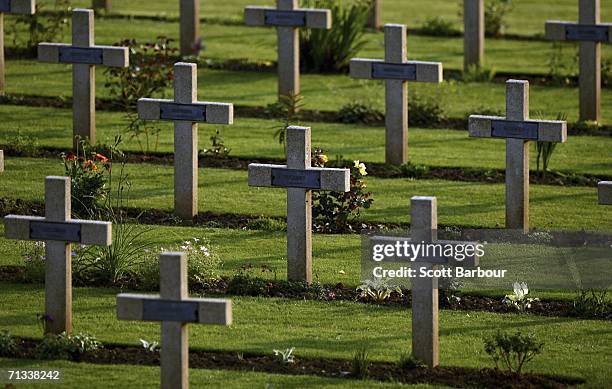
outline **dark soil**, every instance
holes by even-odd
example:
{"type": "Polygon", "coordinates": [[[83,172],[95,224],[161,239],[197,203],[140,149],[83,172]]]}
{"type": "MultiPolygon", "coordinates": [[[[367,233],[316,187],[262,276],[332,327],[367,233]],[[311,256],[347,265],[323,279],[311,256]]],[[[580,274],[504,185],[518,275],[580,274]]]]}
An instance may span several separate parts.
{"type": "MultiPolygon", "coordinates": [[[[460,367],[414,368],[399,369],[395,364],[385,362],[370,362],[367,378],[380,381],[401,382],[407,384],[423,383],[461,388],[562,388],[583,383],[584,379],[538,374],[517,374],[490,368],[480,369],[460,367]]],[[[283,363],[273,356],[231,352],[195,350],[190,350],[189,367],[192,368],[240,371],[295,375],[310,375],[333,378],[357,379],[351,372],[351,361],[336,359],[312,359],[297,357],[294,363],[283,363]]],[[[111,344],[97,351],[74,356],[74,361],[96,364],[110,364],[160,366],[160,356],[158,352],[150,352],[138,347],[111,344]]],[[[27,358],[36,358],[35,348],[39,341],[27,340],[20,340],[20,353],[14,357],[27,358]]]]}

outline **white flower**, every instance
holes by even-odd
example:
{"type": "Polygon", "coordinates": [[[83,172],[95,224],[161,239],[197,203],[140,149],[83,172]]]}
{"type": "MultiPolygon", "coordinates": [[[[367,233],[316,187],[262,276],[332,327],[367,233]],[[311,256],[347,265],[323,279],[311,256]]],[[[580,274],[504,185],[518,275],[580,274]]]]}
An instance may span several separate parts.
{"type": "Polygon", "coordinates": [[[209,250],[204,246],[200,246],[200,250],[207,258],[210,255],[209,250]]]}
{"type": "Polygon", "coordinates": [[[366,176],[367,174],[366,168],[365,164],[360,162],[359,160],[355,160],[354,163],[354,167],[358,169],[359,169],[359,173],[363,176],[366,176]]]}

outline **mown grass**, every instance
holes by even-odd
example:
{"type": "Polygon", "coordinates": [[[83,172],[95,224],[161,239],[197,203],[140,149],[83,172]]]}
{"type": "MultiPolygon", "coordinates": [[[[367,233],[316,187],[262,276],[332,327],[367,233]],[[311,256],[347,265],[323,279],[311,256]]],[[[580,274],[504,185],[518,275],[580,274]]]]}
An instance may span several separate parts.
{"type": "MultiPolygon", "coordinates": [[[[372,208],[363,212],[363,220],[390,223],[409,223],[409,199],[415,195],[436,195],[439,201],[439,224],[491,228],[504,226],[505,192],[503,184],[494,184],[433,180],[379,179],[370,176],[366,182],[375,200],[372,208]]],[[[247,172],[205,168],[199,170],[199,207],[202,212],[207,211],[272,216],[284,216],[286,212],[286,190],[278,189],[248,187],[247,182],[247,172]]],[[[539,228],[564,229],[588,229],[601,230],[612,229],[612,221],[609,217],[610,210],[597,204],[597,193],[595,188],[585,187],[568,187],[533,185],[531,189],[531,226],[539,228]]],[[[0,184],[0,196],[17,199],[42,201],[45,175],[63,174],[63,167],[59,161],[39,159],[8,159],[0,184]]],[[[173,168],[168,166],[137,164],[128,166],[126,171],[132,184],[130,205],[142,208],[156,208],[170,210],[173,206],[173,168]]]]}
{"type": "MultiPolygon", "coordinates": [[[[234,324],[230,327],[202,326],[190,326],[190,347],[271,354],[274,348],[296,347],[295,357],[333,357],[350,359],[355,351],[364,346],[368,348],[372,360],[396,361],[401,353],[409,351],[411,334],[410,310],[342,302],[299,301],[265,298],[233,298],[234,324]]],[[[606,385],[608,377],[607,368],[612,361],[612,343],[601,341],[610,330],[609,322],[525,315],[496,314],[481,312],[456,312],[442,310],[440,314],[440,338],[441,364],[476,367],[492,366],[492,362],[483,351],[482,338],[499,330],[533,332],[546,344],[542,355],[537,357],[527,367],[528,371],[581,376],[586,379],[588,387],[601,387],[606,385]]],[[[74,293],[74,330],[93,333],[104,342],[118,342],[136,345],[140,338],[151,340],[159,339],[159,325],[154,323],[120,322],[115,319],[115,294],[120,291],[91,288],[75,288],[74,293]]],[[[0,284],[4,302],[0,319],[0,327],[20,336],[39,337],[41,331],[36,319],[36,313],[42,312],[44,297],[42,286],[0,284]]]]}

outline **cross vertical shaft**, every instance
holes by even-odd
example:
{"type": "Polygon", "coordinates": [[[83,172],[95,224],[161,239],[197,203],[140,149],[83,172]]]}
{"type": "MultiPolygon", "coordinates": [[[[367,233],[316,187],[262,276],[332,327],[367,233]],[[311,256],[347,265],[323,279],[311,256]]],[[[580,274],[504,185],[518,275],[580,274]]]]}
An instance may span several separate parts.
{"type": "MultiPolygon", "coordinates": [[[[424,361],[430,368],[439,365],[438,316],[438,279],[434,277],[414,277],[412,281],[412,354],[418,359],[424,361]]],[[[433,197],[412,197],[411,202],[411,235],[413,240],[417,245],[421,242],[434,242],[437,238],[437,199],[433,197]]],[[[435,266],[431,263],[419,263],[419,267],[429,270],[435,266]]]]}
{"type": "MultiPolygon", "coordinates": [[[[580,120],[600,121],[601,82],[601,43],[593,41],[581,41],[579,45],[579,60],[580,72],[579,76],[580,100],[580,120]]],[[[600,23],[600,0],[580,0],[579,5],[579,24],[588,25],[594,25],[600,23]]]]}
{"type": "Polygon", "coordinates": [[[482,66],[484,55],[485,29],[484,8],[484,0],[464,0],[464,9],[463,13],[464,21],[464,71],[468,71],[471,66],[482,66]]]}
{"type": "MultiPolygon", "coordinates": [[[[175,121],[174,137],[175,191],[175,208],[177,215],[186,221],[192,222],[197,213],[198,207],[198,124],[190,121],[175,121]]],[[[197,64],[179,63],[174,66],[174,86],[175,102],[182,104],[191,104],[197,101],[197,64]]]]}
{"type": "MultiPolygon", "coordinates": [[[[71,265],[71,243],[55,241],[47,241],[46,246],[45,301],[45,314],[51,317],[46,324],[45,328],[48,333],[57,334],[65,331],[69,333],[72,329],[72,289],[71,282],[72,278],[71,265]]],[[[71,219],[71,198],[70,179],[66,177],[47,177],[45,181],[45,215],[47,220],[53,222],[65,222],[71,219]]]]}
{"type": "MultiPolygon", "coordinates": [[[[73,122],[74,134],[84,140],[88,138],[91,144],[96,143],[95,98],[95,66],[86,64],[73,64],[73,122]]],[[[92,10],[80,9],[75,9],[72,20],[72,45],[76,47],[86,48],[94,46],[94,14],[92,10]]],[[[79,143],[77,139],[73,139],[74,149],[78,149],[79,143]]]]}
{"type": "MultiPolygon", "coordinates": [[[[523,139],[516,139],[508,138],[506,141],[506,227],[509,229],[519,229],[525,231],[529,231],[529,142],[523,139]]],[[[527,81],[513,80],[509,80],[506,85],[507,89],[506,98],[506,119],[512,121],[517,121],[521,122],[529,119],[529,85],[527,81]]]]}
{"type": "MultiPolygon", "coordinates": [[[[278,92],[279,96],[288,95],[296,95],[300,94],[300,65],[299,60],[300,56],[299,43],[299,33],[297,28],[289,26],[290,27],[277,26],[278,51],[278,67],[279,77],[278,92]]],[[[298,8],[298,0],[277,0],[277,10],[294,10],[298,8]]]]}
{"type": "MultiPolygon", "coordinates": [[[[386,108],[385,120],[386,128],[386,162],[389,164],[400,165],[406,162],[408,157],[408,116],[407,103],[408,87],[407,82],[400,80],[385,80],[386,108]]],[[[384,29],[385,33],[385,62],[400,64],[407,61],[407,52],[406,45],[407,41],[406,28],[404,25],[385,25],[384,29]]]]}
{"type": "Polygon", "coordinates": [[[0,96],[3,96],[5,93],[5,66],[4,43],[4,13],[0,12],[0,96]]]}
{"type": "Polygon", "coordinates": [[[180,51],[182,56],[188,56],[196,53],[195,45],[200,36],[200,24],[199,20],[200,0],[180,0],[180,51]]]}
{"type": "MultiPolygon", "coordinates": [[[[288,229],[287,238],[288,276],[289,280],[312,282],[312,194],[311,190],[299,188],[287,188],[287,217],[288,229]]],[[[311,167],[311,135],[309,127],[288,127],[287,132],[287,168],[292,169],[306,169],[311,167]]]]}

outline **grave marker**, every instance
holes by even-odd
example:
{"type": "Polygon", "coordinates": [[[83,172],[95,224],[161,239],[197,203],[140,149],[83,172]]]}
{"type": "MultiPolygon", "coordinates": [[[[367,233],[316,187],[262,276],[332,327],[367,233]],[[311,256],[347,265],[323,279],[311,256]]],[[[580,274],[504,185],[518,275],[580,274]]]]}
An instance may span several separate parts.
{"type": "Polygon", "coordinates": [[[353,79],[385,80],[386,96],[385,122],[386,128],[386,164],[401,165],[408,162],[408,81],[441,83],[443,79],[443,67],[441,63],[433,62],[408,61],[406,44],[407,38],[405,25],[389,24],[384,26],[385,36],[385,61],[381,60],[354,58],[350,62],[350,74],[353,79]]]}
{"type": "Polygon", "coordinates": [[[381,23],[381,0],[370,0],[371,4],[371,11],[369,17],[367,26],[371,28],[376,30],[380,29],[381,23]]]}
{"type": "Polygon", "coordinates": [[[74,9],[72,20],[72,44],[40,43],[38,47],[38,61],[52,63],[73,64],[73,148],[78,149],[79,143],[78,139],[88,139],[92,144],[96,142],[95,104],[95,65],[100,65],[112,67],[127,67],[129,63],[129,52],[127,47],[103,46],[94,44],[94,15],[93,10],[83,9],[74,9]]]}
{"type": "Polygon", "coordinates": [[[260,26],[277,27],[278,51],[278,96],[300,95],[300,57],[298,28],[325,29],[330,29],[332,24],[331,11],[326,9],[307,9],[299,8],[297,0],[277,0],[277,7],[264,7],[246,6],[245,11],[245,23],[249,26],[260,26]]]}
{"type": "Polygon", "coordinates": [[[199,51],[198,47],[200,39],[200,21],[199,17],[200,11],[200,0],[180,0],[180,52],[182,56],[197,55],[199,51]]]}
{"type": "Polygon", "coordinates": [[[4,170],[4,154],[3,150],[0,150],[0,172],[3,172],[4,170]]]}
{"type": "Polygon", "coordinates": [[[600,23],[600,0],[579,0],[579,23],[556,21],[547,21],[545,26],[546,30],[545,37],[550,40],[561,41],[580,41],[579,60],[580,69],[579,73],[580,103],[580,120],[600,122],[601,114],[601,43],[612,43],[612,23],[600,23]]]}
{"type": "Polygon", "coordinates": [[[287,238],[288,280],[312,282],[312,202],[311,189],[326,190],[340,192],[348,192],[350,188],[350,169],[315,168],[311,167],[311,127],[298,127],[292,126],[287,128],[287,165],[249,164],[248,180],[249,186],[287,188],[287,238]]]}
{"type": "Polygon", "coordinates": [[[598,183],[598,196],[599,204],[602,205],[612,205],[612,181],[602,181],[598,183]]]}
{"type": "Polygon", "coordinates": [[[185,389],[189,387],[188,367],[189,363],[189,348],[187,323],[228,325],[232,325],[232,307],[231,300],[202,298],[189,298],[188,293],[187,270],[187,260],[184,253],[161,253],[160,258],[160,296],[156,296],[133,294],[117,294],[117,316],[119,320],[150,321],[156,321],[161,322],[161,387],[169,389],[185,389]]]}
{"type": "MultiPolygon", "coordinates": [[[[430,367],[435,367],[439,365],[439,358],[438,277],[415,277],[411,278],[412,286],[412,354],[418,359],[423,361],[430,367]]],[[[374,245],[400,241],[414,242],[415,244],[436,242],[445,245],[465,245],[469,242],[437,241],[437,197],[424,197],[416,196],[411,198],[411,229],[410,238],[382,236],[374,236],[370,238],[370,248],[374,245]]],[[[415,258],[414,265],[429,271],[442,264],[461,264],[467,267],[474,267],[478,265],[478,256],[467,256],[462,262],[450,257],[433,257],[415,258]]]]}
{"type": "Polygon", "coordinates": [[[95,9],[104,9],[106,13],[111,12],[112,8],[112,0],[93,0],[92,4],[92,8],[95,9]]]}
{"type": "Polygon", "coordinates": [[[5,216],[5,234],[7,239],[45,241],[46,245],[45,304],[45,313],[50,316],[51,320],[47,322],[46,331],[53,334],[72,331],[72,294],[71,243],[110,246],[112,241],[112,226],[110,222],[76,220],[71,218],[71,201],[70,178],[49,176],[45,181],[45,217],[37,217],[14,215],[5,216]]]}
{"type": "Polygon", "coordinates": [[[175,63],[174,68],[174,100],[141,98],[138,102],[138,108],[139,118],[145,120],[161,120],[174,121],[174,165],[175,169],[174,186],[174,202],[176,215],[186,221],[193,222],[198,214],[198,122],[229,125],[233,123],[233,105],[224,103],[197,102],[197,65],[190,63],[175,63]]]}
{"type": "Polygon", "coordinates": [[[506,85],[506,118],[488,116],[470,115],[469,120],[469,133],[471,137],[498,138],[506,139],[506,227],[510,229],[520,229],[527,232],[529,228],[529,141],[539,141],[564,143],[567,139],[567,125],[565,121],[529,120],[529,82],[520,80],[507,80],[506,85]]]}
{"type": "Polygon", "coordinates": [[[0,96],[4,96],[6,87],[5,82],[5,68],[4,45],[4,13],[25,14],[34,14],[36,9],[35,0],[0,0],[0,96]]]}
{"type": "Polygon", "coordinates": [[[464,17],[464,71],[468,71],[471,66],[481,67],[484,59],[485,31],[485,23],[484,0],[464,0],[464,9],[463,13],[464,17]]]}

